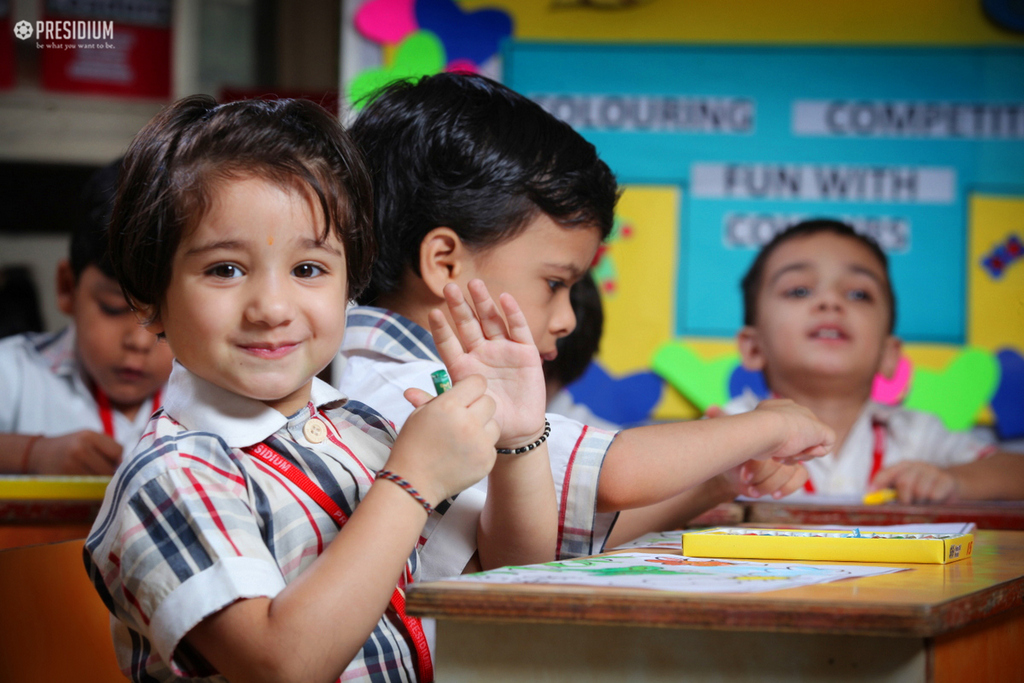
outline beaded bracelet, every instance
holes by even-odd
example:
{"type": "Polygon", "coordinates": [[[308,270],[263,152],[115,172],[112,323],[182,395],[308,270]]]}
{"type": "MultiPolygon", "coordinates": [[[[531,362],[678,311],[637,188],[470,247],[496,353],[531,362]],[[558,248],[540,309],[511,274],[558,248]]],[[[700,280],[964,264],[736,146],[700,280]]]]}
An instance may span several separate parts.
{"type": "Polygon", "coordinates": [[[517,448],[497,448],[496,450],[498,454],[509,455],[516,455],[531,451],[539,446],[546,441],[551,431],[551,426],[549,421],[545,417],[545,425],[543,433],[538,440],[525,446],[517,448]]]}
{"type": "Polygon", "coordinates": [[[420,504],[426,511],[429,516],[433,512],[433,508],[425,498],[406,480],[397,475],[391,471],[386,469],[382,469],[377,472],[377,478],[382,478],[393,482],[402,488],[420,504]]]}

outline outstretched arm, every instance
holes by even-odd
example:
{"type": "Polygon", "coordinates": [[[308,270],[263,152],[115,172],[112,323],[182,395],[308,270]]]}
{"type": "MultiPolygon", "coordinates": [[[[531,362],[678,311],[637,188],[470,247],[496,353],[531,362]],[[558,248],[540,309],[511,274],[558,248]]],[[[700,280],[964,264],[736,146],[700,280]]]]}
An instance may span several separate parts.
{"type": "MultiPolygon", "coordinates": [[[[515,448],[536,442],[544,430],[545,388],[541,360],[524,315],[511,295],[503,294],[499,297],[500,311],[481,280],[472,280],[468,286],[476,311],[471,308],[457,285],[448,284],[443,292],[456,327],[454,331],[439,310],[432,311],[429,317],[430,327],[441,357],[456,383],[469,374],[483,375],[488,381],[487,393],[496,401],[495,419],[501,430],[497,448],[515,448]]],[[[530,451],[516,455],[500,455],[488,478],[488,493],[479,523],[477,543],[483,568],[554,560],[557,535],[557,506],[546,443],[530,451]]]]}
{"type": "Polygon", "coordinates": [[[660,503],[747,461],[773,459],[788,464],[828,454],[834,447],[835,435],[831,429],[816,419],[810,411],[788,400],[777,399],[762,402],[755,411],[712,419],[646,426],[622,431],[617,435],[605,458],[599,485],[598,504],[599,511],[623,510],[660,503]]]}

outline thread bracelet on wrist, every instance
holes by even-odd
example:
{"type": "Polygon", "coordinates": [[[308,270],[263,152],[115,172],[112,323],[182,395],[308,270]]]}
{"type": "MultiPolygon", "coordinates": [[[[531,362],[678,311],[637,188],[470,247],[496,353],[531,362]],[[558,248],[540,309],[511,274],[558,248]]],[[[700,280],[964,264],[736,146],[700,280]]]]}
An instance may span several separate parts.
{"type": "Polygon", "coordinates": [[[427,500],[406,480],[391,471],[386,469],[382,469],[377,472],[376,476],[381,479],[385,479],[396,484],[404,490],[424,508],[429,516],[433,512],[433,508],[427,500]]]}
{"type": "Polygon", "coordinates": [[[515,448],[496,448],[497,454],[508,455],[516,455],[528,452],[538,447],[546,441],[551,431],[551,425],[547,418],[545,418],[545,425],[542,435],[536,441],[521,447],[515,448]]]}

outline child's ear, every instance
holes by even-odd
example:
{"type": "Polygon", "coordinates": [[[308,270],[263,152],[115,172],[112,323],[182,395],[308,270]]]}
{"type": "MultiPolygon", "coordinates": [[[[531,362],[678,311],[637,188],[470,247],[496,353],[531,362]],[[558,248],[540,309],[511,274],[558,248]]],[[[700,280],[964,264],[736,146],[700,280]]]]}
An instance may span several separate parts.
{"type": "Polygon", "coordinates": [[[761,347],[759,336],[755,327],[751,326],[743,326],[737,334],[737,344],[743,367],[749,370],[755,371],[759,371],[764,369],[766,362],[761,347]]]}
{"type": "Polygon", "coordinates": [[[57,298],[58,306],[61,312],[73,317],[76,288],[77,282],[68,259],[62,259],[57,266],[56,278],[57,298]]]}
{"type": "Polygon", "coordinates": [[[878,372],[890,380],[895,375],[902,353],[902,343],[899,337],[889,335],[883,343],[882,355],[879,370],[878,372]]]}
{"type": "Polygon", "coordinates": [[[421,242],[419,263],[421,278],[429,290],[438,298],[442,298],[445,285],[458,279],[466,266],[465,258],[470,254],[455,231],[447,227],[438,227],[430,231],[421,242]]]}

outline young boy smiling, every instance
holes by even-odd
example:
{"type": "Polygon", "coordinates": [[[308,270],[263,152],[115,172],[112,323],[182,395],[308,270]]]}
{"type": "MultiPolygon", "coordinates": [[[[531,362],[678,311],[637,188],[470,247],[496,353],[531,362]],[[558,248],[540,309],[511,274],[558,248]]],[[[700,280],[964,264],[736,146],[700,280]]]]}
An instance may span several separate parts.
{"type": "MultiPolygon", "coordinates": [[[[113,264],[128,297],[177,355],[164,403],[135,452],[117,471],[86,545],[85,566],[112,614],[115,645],[122,668],[135,680],[166,680],[217,675],[228,680],[431,680],[430,652],[419,620],[405,615],[403,587],[418,577],[418,547],[436,525],[434,507],[494,470],[511,489],[523,473],[517,463],[495,465],[495,443],[510,427],[495,421],[496,405],[485,380],[469,371],[442,397],[411,389],[405,396],[416,407],[398,439],[389,424],[368,406],[348,399],[315,377],[334,358],[345,331],[345,302],[365,285],[374,251],[369,179],[358,153],[334,117],[313,103],[293,100],[236,102],[219,106],[201,95],[171,105],[140,132],[128,152],[111,229],[113,264]]],[[[480,355],[506,368],[505,384],[521,396],[539,392],[538,406],[521,403],[528,434],[543,430],[543,378],[521,359],[537,356],[522,314],[508,296],[500,301],[507,327],[486,293],[474,288],[481,319],[449,290],[455,333],[438,312],[431,316],[439,350],[448,363],[471,370],[480,355]]],[[[522,509],[514,520],[480,525],[482,565],[553,557],[554,497],[528,478],[538,505],[522,509]],[[502,547],[500,560],[487,550],[502,547]]]]}
{"type": "MultiPolygon", "coordinates": [[[[901,342],[893,333],[897,308],[884,253],[871,239],[860,235],[847,225],[830,219],[801,222],[775,237],[758,255],[742,282],[746,323],[738,334],[738,345],[746,368],[763,371],[771,392],[805,405],[837,432],[837,446],[831,454],[806,464],[810,475],[806,490],[817,493],[855,495],[884,488],[896,488],[901,502],[939,502],[955,499],[1024,498],[1024,456],[1003,452],[966,434],[948,432],[935,416],[871,402],[870,397],[875,374],[892,375],[900,358],[901,342]]],[[[754,407],[756,399],[747,394],[727,404],[725,412],[734,414],[754,407]]]]}

